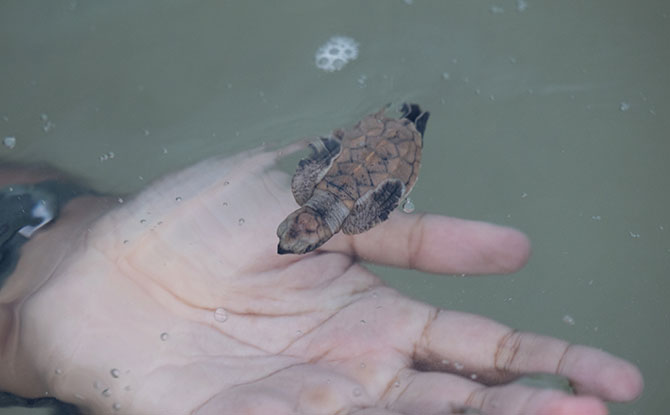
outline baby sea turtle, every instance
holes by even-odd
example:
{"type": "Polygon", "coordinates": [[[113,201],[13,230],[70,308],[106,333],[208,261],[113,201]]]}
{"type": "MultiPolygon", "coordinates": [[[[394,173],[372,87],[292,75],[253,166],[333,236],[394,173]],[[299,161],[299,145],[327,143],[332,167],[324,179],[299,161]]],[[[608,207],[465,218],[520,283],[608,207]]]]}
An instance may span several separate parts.
{"type": "Polygon", "coordinates": [[[416,182],[420,165],[423,137],[429,115],[416,104],[402,104],[400,119],[384,117],[385,107],[376,113],[367,116],[352,128],[335,130],[330,137],[322,137],[310,145],[311,155],[300,161],[292,180],[292,190],[295,200],[301,207],[289,215],[278,227],[277,234],[279,238],[278,254],[291,253],[302,254],[312,251],[322,245],[341,229],[346,234],[361,233],[386,220],[388,216],[409,193],[416,182]]]}

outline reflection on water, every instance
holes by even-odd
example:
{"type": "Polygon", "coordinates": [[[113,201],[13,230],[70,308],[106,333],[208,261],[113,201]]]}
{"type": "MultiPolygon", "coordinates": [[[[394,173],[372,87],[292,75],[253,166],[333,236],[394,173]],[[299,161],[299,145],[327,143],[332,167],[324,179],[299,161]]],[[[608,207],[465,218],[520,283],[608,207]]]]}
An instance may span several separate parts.
{"type": "Polygon", "coordinates": [[[413,296],[440,306],[486,314],[513,326],[600,347],[632,360],[641,367],[649,387],[638,403],[612,406],[612,413],[660,413],[663,395],[656,385],[664,383],[670,362],[661,352],[670,348],[667,326],[670,258],[668,168],[669,93],[667,73],[670,8],[663,1],[495,1],[342,1],[325,3],[305,0],[276,2],[167,1],[94,3],[74,1],[35,2],[7,1],[0,5],[1,53],[6,58],[0,68],[0,131],[2,160],[47,161],[86,179],[100,191],[123,193],[138,190],[160,175],[214,154],[229,154],[265,143],[285,143],[350,123],[387,102],[419,101],[433,114],[426,138],[423,173],[412,195],[416,209],[517,226],[532,236],[535,255],[526,269],[516,275],[487,278],[446,278],[388,269],[381,271],[390,284],[413,296]],[[329,74],[319,69],[315,52],[334,36],[349,36],[358,43],[357,57],[329,74]]]}

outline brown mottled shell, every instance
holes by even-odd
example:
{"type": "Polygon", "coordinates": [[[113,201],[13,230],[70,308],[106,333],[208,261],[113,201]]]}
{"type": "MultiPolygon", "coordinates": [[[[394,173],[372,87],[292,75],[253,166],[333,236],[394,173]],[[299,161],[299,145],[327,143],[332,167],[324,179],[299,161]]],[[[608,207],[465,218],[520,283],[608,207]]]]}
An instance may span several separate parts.
{"type": "Polygon", "coordinates": [[[405,118],[398,119],[385,117],[383,109],[364,118],[352,128],[335,130],[332,135],[341,141],[341,152],[335,159],[322,180],[317,184],[316,188],[328,191],[338,196],[348,208],[352,208],[356,201],[388,179],[398,178],[405,186],[401,199],[406,197],[417,180],[421,160],[422,136],[411,121],[405,118]]]}

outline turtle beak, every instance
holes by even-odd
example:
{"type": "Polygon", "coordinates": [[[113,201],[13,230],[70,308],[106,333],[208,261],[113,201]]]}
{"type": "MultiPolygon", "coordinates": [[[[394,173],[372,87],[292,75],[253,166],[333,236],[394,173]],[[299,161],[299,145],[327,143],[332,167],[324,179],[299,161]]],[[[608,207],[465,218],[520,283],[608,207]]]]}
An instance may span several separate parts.
{"type": "Polygon", "coordinates": [[[278,244],[277,251],[278,254],[281,255],[285,254],[292,253],[291,251],[283,249],[280,244],[278,244]]]}

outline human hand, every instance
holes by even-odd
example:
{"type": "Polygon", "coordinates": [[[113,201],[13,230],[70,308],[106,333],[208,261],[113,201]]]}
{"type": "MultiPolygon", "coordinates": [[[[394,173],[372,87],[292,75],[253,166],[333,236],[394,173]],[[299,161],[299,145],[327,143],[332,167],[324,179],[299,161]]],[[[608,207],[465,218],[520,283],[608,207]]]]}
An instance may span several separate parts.
{"type": "Polygon", "coordinates": [[[210,160],[167,177],[98,219],[72,243],[71,252],[59,262],[46,283],[16,307],[21,330],[12,333],[12,366],[30,373],[31,385],[20,382],[4,387],[25,395],[50,395],[100,413],[288,414],[446,414],[473,408],[484,414],[606,414],[605,400],[626,401],[641,393],[642,379],[635,366],[601,351],[538,335],[520,332],[479,316],[436,308],[410,299],[388,287],[358,263],[357,259],[437,273],[498,273],[515,271],[524,264],[530,251],[525,237],[513,229],[433,215],[392,214],[388,221],[361,235],[337,235],[313,255],[276,255],[276,226],[296,206],[289,191],[287,174],[271,170],[277,153],[249,152],[224,160],[210,160]],[[520,375],[539,372],[554,373],[569,378],[577,396],[558,391],[537,389],[506,383],[520,375]]]}

